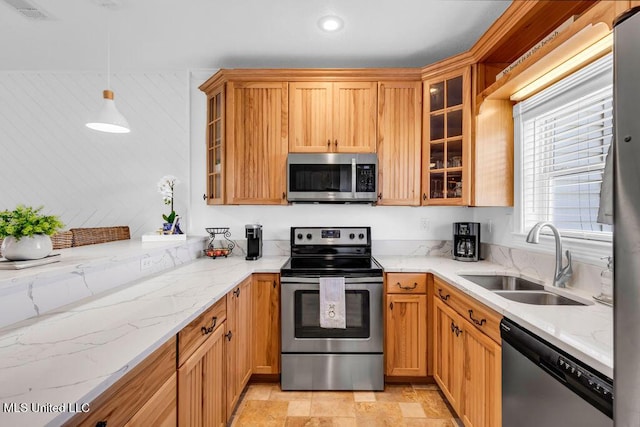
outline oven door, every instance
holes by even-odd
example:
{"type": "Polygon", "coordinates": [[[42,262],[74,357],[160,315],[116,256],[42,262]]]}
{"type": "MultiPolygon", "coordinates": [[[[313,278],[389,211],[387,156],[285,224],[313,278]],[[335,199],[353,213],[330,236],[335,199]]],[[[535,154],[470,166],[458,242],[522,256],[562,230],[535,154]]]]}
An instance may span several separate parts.
{"type": "Polygon", "coordinates": [[[319,280],[315,278],[291,279],[281,285],[282,335],[282,353],[383,353],[382,310],[382,282],[369,278],[359,278],[345,279],[346,329],[328,329],[319,327],[319,280]]]}

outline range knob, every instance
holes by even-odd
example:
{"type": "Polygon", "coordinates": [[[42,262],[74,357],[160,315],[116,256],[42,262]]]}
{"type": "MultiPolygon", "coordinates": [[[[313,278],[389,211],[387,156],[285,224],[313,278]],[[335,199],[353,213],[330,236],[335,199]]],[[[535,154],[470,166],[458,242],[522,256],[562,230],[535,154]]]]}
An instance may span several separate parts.
{"type": "Polygon", "coordinates": [[[361,232],[358,236],[359,239],[364,239],[364,234],[362,233],[361,232]]]}
{"type": "Polygon", "coordinates": [[[304,236],[300,233],[296,235],[298,236],[297,237],[298,239],[302,239],[303,237],[304,236]]]}
{"type": "Polygon", "coordinates": [[[354,233],[350,233],[349,237],[350,239],[354,239],[355,238],[355,234],[354,233]]]}
{"type": "Polygon", "coordinates": [[[306,234],[306,238],[309,240],[313,239],[312,238],[312,234],[311,233],[307,233],[309,234],[306,234]]]}

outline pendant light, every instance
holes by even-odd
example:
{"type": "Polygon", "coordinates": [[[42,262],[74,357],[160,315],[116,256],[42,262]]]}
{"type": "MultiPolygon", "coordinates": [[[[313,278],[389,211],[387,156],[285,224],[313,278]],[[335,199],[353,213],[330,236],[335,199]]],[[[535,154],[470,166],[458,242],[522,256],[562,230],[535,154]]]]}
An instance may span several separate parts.
{"type": "Polygon", "coordinates": [[[102,108],[86,125],[88,128],[103,132],[114,133],[130,133],[130,128],[126,119],[116,108],[114,100],[114,93],[110,89],[110,34],[108,29],[107,34],[107,89],[103,91],[103,97],[104,99],[102,108]]]}

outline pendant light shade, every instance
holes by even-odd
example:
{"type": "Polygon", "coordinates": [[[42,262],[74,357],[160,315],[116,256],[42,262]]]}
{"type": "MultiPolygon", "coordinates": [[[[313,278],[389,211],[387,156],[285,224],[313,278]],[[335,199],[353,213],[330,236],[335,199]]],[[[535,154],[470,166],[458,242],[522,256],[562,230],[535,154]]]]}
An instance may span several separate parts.
{"type": "Polygon", "coordinates": [[[92,120],[86,124],[87,127],[98,131],[112,133],[129,133],[130,131],[129,125],[126,119],[116,108],[114,100],[114,93],[109,89],[103,91],[104,102],[102,108],[92,120]]]}
{"type": "Polygon", "coordinates": [[[126,119],[117,109],[114,102],[114,93],[110,89],[110,34],[109,27],[107,24],[107,89],[103,91],[103,97],[104,99],[102,109],[87,122],[86,126],[91,129],[103,132],[112,133],[130,133],[130,128],[126,119]]]}

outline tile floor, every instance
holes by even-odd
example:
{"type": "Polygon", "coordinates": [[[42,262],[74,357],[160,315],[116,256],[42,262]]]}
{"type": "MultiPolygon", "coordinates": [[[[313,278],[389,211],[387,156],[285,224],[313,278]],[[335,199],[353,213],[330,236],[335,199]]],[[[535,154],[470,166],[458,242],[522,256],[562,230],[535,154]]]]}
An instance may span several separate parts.
{"type": "Polygon", "coordinates": [[[384,392],[313,392],[281,391],[279,384],[254,383],[248,386],[231,422],[231,427],[366,427],[388,426],[393,427],[455,427],[459,425],[446,401],[436,385],[431,384],[421,385],[387,385],[384,392]]]}

